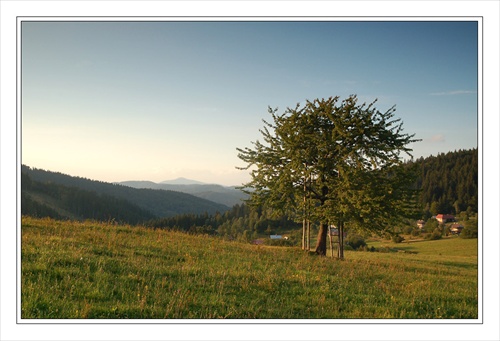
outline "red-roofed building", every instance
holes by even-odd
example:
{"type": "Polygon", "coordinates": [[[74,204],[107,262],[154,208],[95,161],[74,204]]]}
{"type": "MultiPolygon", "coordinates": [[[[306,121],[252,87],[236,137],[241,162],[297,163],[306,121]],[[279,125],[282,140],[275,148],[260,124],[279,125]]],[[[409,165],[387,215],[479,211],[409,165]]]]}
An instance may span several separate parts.
{"type": "Polygon", "coordinates": [[[436,216],[436,220],[438,220],[438,222],[443,223],[449,222],[453,222],[455,221],[455,217],[452,215],[443,214],[439,214],[436,216]]]}

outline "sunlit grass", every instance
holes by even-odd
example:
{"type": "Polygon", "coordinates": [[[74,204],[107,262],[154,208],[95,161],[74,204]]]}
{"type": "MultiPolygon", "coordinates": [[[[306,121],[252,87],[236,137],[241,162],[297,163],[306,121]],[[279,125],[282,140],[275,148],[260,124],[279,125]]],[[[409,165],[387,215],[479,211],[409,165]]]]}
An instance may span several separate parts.
{"type": "Polygon", "coordinates": [[[346,261],[310,255],[297,248],[259,246],[226,241],[206,236],[193,236],[181,233],[135,227],[111,225],[91,222],[65,222],[22,217],[22,277],[21,296],[22,318],[69,318],[201,319],[227,318],[248,319],[272,319],[415,318],[435,319],[465,318],[472,319],[478,318],[477,239],[464,240],[459,238],[397,245],[399,249],[406,249],[414,253],[390,252],[386,253],[346,251],[346,261]]]}

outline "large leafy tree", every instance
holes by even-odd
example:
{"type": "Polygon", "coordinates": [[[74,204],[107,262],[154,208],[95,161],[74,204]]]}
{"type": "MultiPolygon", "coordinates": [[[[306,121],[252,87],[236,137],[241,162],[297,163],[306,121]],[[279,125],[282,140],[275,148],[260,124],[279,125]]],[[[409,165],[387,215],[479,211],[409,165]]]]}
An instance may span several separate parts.
{"type": "Polygon", "coordinates": [[[287,213],[298,220],[305,217],[320,223],[315,253],[326,255],[328,227],[331,223],[339,227],[339,257],[343,259],[343,232],[345,226],[379,232],[385,231],[392,226],[395,220],[408,214],[414,195],[412,174],[402,161],[402,154],[411,155],[410,143],[415,142],[414,135],[403,134],[402,121],[394,118],[395,107],[381,113],[371,104],[358,104],[357,96],[353,95],[340,102],[338,97],[308,101],[302,106],[298,105],[293,109],[288,108],[283,114],[278,114],[276,109],[269,109],[273,122],[264,121],[265,125],[261,131],[263,141],[252,142],[253,148],[238,148],[238,157],[247,164],[240,169],[251,169],[251,181],[243,186],[250,195],[250,203],[270,207],[281,213],[287,213]]]}

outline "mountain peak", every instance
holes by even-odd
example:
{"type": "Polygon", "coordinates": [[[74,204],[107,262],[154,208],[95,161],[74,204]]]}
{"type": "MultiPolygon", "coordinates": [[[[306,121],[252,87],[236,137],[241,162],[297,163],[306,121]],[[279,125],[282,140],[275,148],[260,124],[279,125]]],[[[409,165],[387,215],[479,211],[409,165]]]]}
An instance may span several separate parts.
{"type": "Polygon", "coordinates": [[[181,177],[171,180],[162,181],[161,184],[166,184],[185,185],[199,184],[203,184],[205,183],[194,180],[189,179],[182,177],[181,177]]]}

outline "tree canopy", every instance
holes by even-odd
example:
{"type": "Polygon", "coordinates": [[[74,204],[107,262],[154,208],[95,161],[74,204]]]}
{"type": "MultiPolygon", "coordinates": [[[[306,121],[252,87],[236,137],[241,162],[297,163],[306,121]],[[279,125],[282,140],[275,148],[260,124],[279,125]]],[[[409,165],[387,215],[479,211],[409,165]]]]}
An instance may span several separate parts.
{"type": "MultiPolygon", "coordinates": [[[[394,118],[395,106],[382,113],[373,106],[377,102],[358,104],[357,96],[353,95],[340,102],[338,97],[308,101],[302,106],[298,103],[294,109],[287,108],[284,113],[278,114],[276,109],[268,108],[274,122],[264,121],[264,127],[260,130],[263,141],[252,142],[253,148],[238,148],[238,157],[247,164],[240,169],[251,169],[251,179],[243,188],[250,196],[250,203],[270,207],[281,213],[287,213],[298,220],[305,216],[320,223],[320,227],[315,252],[325,256],[328,224],[336,224],[342,233],[344,225],[380,232],[386,230],[391,221],[408,213],[415,194],[409,167],[403,167],[402,153],[411,156],[410,143],[415,142],[414,135],[404,134],[401,119],[394,118]]],[[[339,250],[339,258],[344,254],[339,250]]]]}

